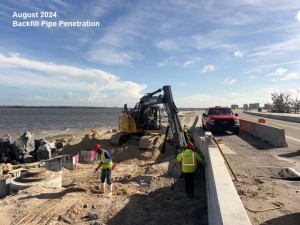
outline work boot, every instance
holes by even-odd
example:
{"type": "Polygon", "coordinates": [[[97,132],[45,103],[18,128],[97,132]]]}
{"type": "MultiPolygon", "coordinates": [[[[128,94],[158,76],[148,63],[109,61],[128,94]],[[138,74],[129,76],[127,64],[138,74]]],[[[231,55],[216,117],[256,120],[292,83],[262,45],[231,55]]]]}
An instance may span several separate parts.
{"type": "Polygon", "coordinates": [[[100,193],[104,193],[105,191],[105,181],[103,184],[102,181],[99,188],[100,192],[100,193]]]}
{"type": "Polygon", "coordinates": [[[109,187],[109,191],[108,196],[112,196],[112,184],[110,184],[109,187]]]}

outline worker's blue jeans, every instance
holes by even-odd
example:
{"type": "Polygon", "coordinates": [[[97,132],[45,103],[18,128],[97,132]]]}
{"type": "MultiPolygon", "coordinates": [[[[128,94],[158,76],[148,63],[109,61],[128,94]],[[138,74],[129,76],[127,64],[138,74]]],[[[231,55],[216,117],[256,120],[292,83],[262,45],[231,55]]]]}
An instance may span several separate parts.
{"type": "Polygon", "coordinates": [[[112,181],[111,180],[111,168],[106,168],[108,169],[102,169],[101,174],[101,178],[100,178],[102,183],[106,182],[105,181],[106,178],[106,180],[108,185],[111,185],[112,181]]]}

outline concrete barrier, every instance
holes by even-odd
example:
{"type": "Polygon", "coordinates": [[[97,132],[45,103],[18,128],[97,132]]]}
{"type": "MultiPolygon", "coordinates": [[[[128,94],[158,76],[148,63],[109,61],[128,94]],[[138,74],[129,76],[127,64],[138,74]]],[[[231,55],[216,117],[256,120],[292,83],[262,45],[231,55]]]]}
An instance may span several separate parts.
{"type": "Polygon", "coordinates": [[[28,180],[27,180],[23,177],[27,175],[25,173],[25,175],[15,179],[11,180],[10,187],[10,194],[12,194],[18,192],[18,191],[26,189],[32,186],[40,186],[48,188],[61,188],[62,186],[62,171],[55,171],[46,170],[46,172],[41,173],[42,177],[38,174],[37,173],[38,177],[34,177],[28,180]]]}
{"type": "Polygon", "coordinates": [[[206,132],[204,137],[200,121],[198,117],[194,131],[194,143],[197,149],[199,149],[204,157],[207,164],[206,167],[206,183],[207,195],[208,215],[208,219],[209,225],[231,225],[235,224],[240,225],[251,225],[250,221],[233,183],[229,173],[225,164],[225,160],[224,160],[220,151],[217,147],[212,141],[212,135],[210,132],[206,132]]]}
{"type": "Polygon", "coordinates": [[[90,151],[80,151],[80,157],[79,162],[87,163],[91,163],[97,159],[97,153],[94,153],[96,152],[92,150],[90,151]]]}
{"type": "Polygon", "coordinates": [[[249,111],[244,111],[242,112],[246,114],[253,115],[268,118],[280,120],[292,122],[300,123],[300,116],[296,116],[300,114],[290,115],[282,114],[276,113],[278,114],[268,113],[253,112],[249,111]]]}
{"type": "Polygon", "coordinates": [[[286,147],[288,146],[285,139],[285,130],[283,129],[274,127],[260,123],[257,123],[241,119],[240,120],[240,130],[246,132],[255,137],[257,137],[262,140],[267,142],[271,145],[275,147],[286,147]]]}
{"type": "Polygon", "coordinates": [[[20,168],[22,169],[17,169],[9,172],[10,176],[5,178],[5,177],[0,179],[0,197],[4,197],[10,194],[10,185],[13,179],[17,178],[21,176],[22,172],[26,171],[27,170],[20,168]]]}
{"type": "Polygon", "coordinates": [[[64,155],[62,158],[62,166],[67,169],[71,170],[75,170],[77,165],[79,161],[79,155],[77,152],[77,154],[73,156],[69,155],[64,155]]]}
{"type": "Polygon", "coordinates": [[[62,160],[63,162],[62,158],[64,157],[60,156],[59,156],[46,160],[45,160],[40,161],[44,163],[43,166],[45,168],[48,170],[56,172],[58,171],[62,171],[62,160]]]}
{"type": "Polygon", "coordinates": [[[4,197],[8,195],[10,192],[10,184],[12,179],[15,179],[12,177],[8,178],[1,178],[0,181],[0,197],[4,197]]]}
{"type": "Polygon", "coordinates": [[[63,156],[60,156],[46,160],[41,161],[43,165],[43,167],[50,171],[49,172],[47,177],[48,178],[38,182],[20,182],[19,180],[22,176],[23,171],[26,174],[27,169],[23,169],[23,168],[15,170],[9,172],[11,175],[11,177],[0,179],[0,197],[4,197],[8,195],[16,192],[20,190],[23,190],[34,185],[39,185],[45,187],[57,188],[61,188],[62,186],[62,166],[63,156]]]}

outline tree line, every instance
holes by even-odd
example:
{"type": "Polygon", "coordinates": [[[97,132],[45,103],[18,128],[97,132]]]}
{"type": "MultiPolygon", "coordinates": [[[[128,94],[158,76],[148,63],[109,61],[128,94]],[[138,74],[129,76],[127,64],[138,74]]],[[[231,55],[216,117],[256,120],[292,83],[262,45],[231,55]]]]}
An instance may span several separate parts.
{"type": "Polygon", "coordinates": [[[290,95],[289,94],[279,93],[274,92],[271,95],[273,103],[272,106],[275,111],[281,113],[290,113],[293,109],[294,113],[299,113],[300,109],[300,101],[297,95],[296,99],[292,99],[290,95]]]}

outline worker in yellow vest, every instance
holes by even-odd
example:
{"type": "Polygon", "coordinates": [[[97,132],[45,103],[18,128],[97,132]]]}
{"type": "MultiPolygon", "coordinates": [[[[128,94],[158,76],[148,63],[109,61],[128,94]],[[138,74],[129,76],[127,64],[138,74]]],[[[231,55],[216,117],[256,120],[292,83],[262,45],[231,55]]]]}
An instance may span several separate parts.
{"type": "Polygon", "coordinates": [[[191,142],[191,139],[189,134],[189,130],[185,124],[183,128],[183,133],[186,141],[187,143],[191,142]]]}
{"type": "Polygon", "coordinates": [[[107,150],[102,149],[100,144],[98,144],[94,146],[94,151],[98,153],[99,164],[95,171],[99,171],[97,170],[102,166],[101,177],[100,176],[101,183],[99,188],[100,192],[104,193],[105,191],[105,179],[109,187],[109,191],[108,196],[112,195],[112,185],[111,172],[113,164],[112,159],[112,158],[107,150]]]}
{"type": "Polygon", "coordinates": [[[194,178],[196,173],[197,167],[197,162],[198,162],[204,166],[205,166],[205,162],[200,156],[198,153],[193,151],[194,150],[194,146],[192,142],[187,143],[187,147],[184,151],[177,155],[177,161],[181,163],[182,167],[182,172],[184,176],[185,180],[185,189],[187,194],[189,198],[193,198],[194,196],[194,178]]]}

